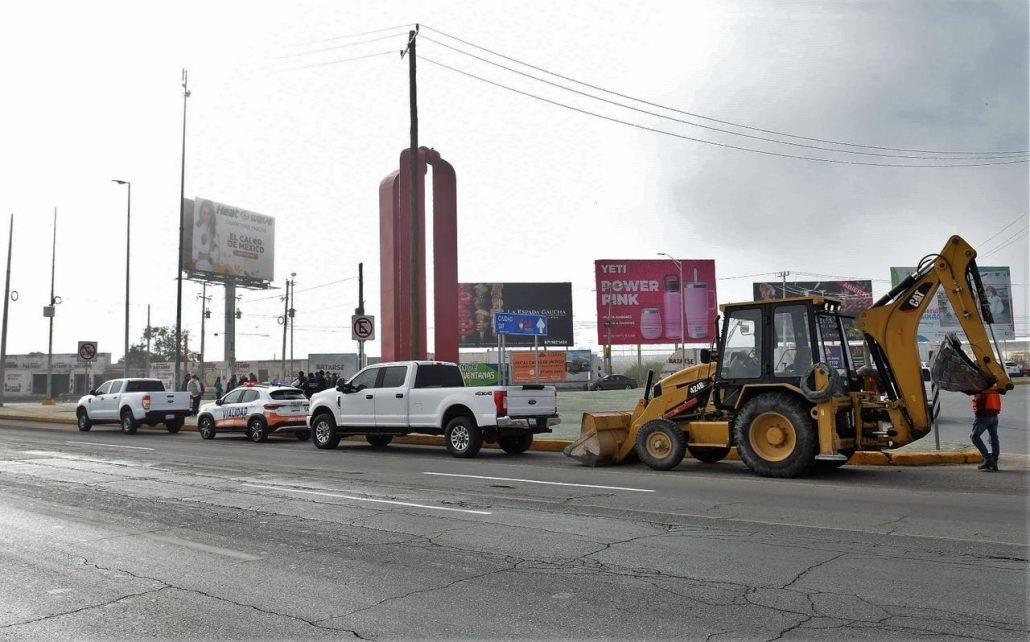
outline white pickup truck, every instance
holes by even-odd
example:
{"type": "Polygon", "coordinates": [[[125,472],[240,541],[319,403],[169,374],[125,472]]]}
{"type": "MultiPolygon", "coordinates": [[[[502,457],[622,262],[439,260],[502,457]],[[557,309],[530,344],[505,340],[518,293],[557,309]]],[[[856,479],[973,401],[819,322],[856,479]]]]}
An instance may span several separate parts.
{"type": "Polygon", "coordinates": [[[133,434],[141,423],[154,426],[163,422],[168,432],[177,434],[191,408],[189,392],[167,392],[162,382],[156,379],[131,378],[109,380],[79,400],[76,411],[79,431],[89,431],[95,424],[115,423],[120,424],[123,432],[133,434]]]}
{"type": "Polygon", "coordinates": [[[534,434],[550,432],[553,425],[559,423],[556,389],[550,386],[532,385],[497,387],[467,387],[457,364],[426,361],[410,361],[379,364],[365,368],[346,383],[312,395],[308,421],[316,448],[334,449],[344,435],[364,435],[372,447],[386,447],[395,436],[413,433],[443,435],[448,452],[457,457],[474,457],[485,441],[494,442],[511,455],[524,452],[531,446],[534,434]]]}

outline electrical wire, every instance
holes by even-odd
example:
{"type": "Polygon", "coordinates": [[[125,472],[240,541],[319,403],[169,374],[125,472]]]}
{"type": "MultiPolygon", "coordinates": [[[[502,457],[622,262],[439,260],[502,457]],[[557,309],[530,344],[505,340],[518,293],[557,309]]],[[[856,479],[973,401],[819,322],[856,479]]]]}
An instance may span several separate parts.
{"type": "Polygon", "coordinates": [[[404,33],[395,33],[361,41],[332,46],[313,50],[293,53],[279,56],[278,59],[290,58],[340,49],[353,47],[407,35],[404,33]]]}
{"type": "Polygon", "coordinates": [[[396,55],[397,50],[389,50],[370,54],[345,58],[322,62],[285,68],[278,71],[293,71],[325,66],[354,61],[362,60],[385,55],[396,55]]]}
{"type": "Polygon", "coordinates": [[[988,256],[992,255],[1007,247],[1016,241],[1020,240],[1022,237],[1026,235],[1029,230],[1026,227],[1019,232],[987,252],[983,255],[984,259],[988,256]]]}
{"type": "Polygon", "coordinates": [[[654,107],[713,122],[759,132],[804,140],[845,146],[879,150],[933,154],[977,155],[1021,155],[1030,154],[1030,150],[988,151],[933,150],[869,145],[798,135],[787,132],[772,130],[715,118],[663,105],[638,98],[596,85],[591,84],[514,58],[450,34],[423,23],[419,26],[424,30],[429,30],[456,41],[509,61],[582,86],[654,107]]]}
{"type": "Polygon", "coordinates": [[[878,157],[929,160],[963,160],[967,159],[986,160],[1009,159],[1014,157],[1009,154],[969,157],[911,155],[841,149],[781,140],[705,125],[675,117],[662,114],[598,96],[538,77],[441,42],[424,35],[422,39],[466,56],[533,80],[601,102],[659,118],[712,131],[770,143],[836,153],[878,157]]]}
{"type": "Polygon", "coordinates": [[[883,163],[853,160],[832,159],[809,156],[789,154],[741,146],[688,136],[593,112],[517,89],[434,60],[423,55],[421,60],[448,70],[512,92],[576,112],[642,130],[665,135],[680,139],[731,149],[770,156],[827,163],[883,167],[932,168],[976,167],[1027,163],[1030,159],[1023,159],[1011,161],[993,161],[981,163],[933,164],[883,163]]]}
{"type": "Polygon", "coordinates": [[[356,37],[371,35],[388,31],[394,31],[411,27],[415,23],[406,23],[400,25],[362,32],[343,35],[301,43],[293,46],[298,47],[305,47],[311,45],[319,44],[356,37]]]}
{"type": "Polygon", "coordinates": [[[1004,226],[993,235],[979,244],[982,246],[986,246],[987,243],[996,238],[1003,232],[1007,229],[1026,216],[1027,216],[1027,213],[1023,213],[1006,225],[1004,226]]]}

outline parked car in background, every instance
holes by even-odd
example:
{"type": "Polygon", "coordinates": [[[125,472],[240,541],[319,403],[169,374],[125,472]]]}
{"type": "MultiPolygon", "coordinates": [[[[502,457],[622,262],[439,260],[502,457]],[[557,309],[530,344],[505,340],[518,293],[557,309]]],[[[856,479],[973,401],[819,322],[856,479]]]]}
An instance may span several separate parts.
{"type": "Polygon", "coordinates": [[[79,431],[88,431],[96,424],[120,424],[123,432],[130,434],[135,433],[140,424],[152,426],[164,423],[168,432],[177,434],[191,408],[189,392],[166,391],[162,382],[156,379],[130,378],[107,381],[78,400],[76,412],[79,431]]]}
{"type": "Polygon", "coordinates": [[[425,361],[409,361],[379,364],[365,368],[347,382],[312,396],[310,422],[315,446],[322,449],[334,449],[344,435],[363,435],[373,447],[385,447],[397,436],[413,433],[444,436],[447,449],[454,457],[475,457],[484,442],[495,442],[510,455],[525,452],[532,444],[534,434],[550,432],[551,426],[559,423],[556,389],[552,386],[532,385],[467,387],[457,364],[425,361]]]}
{"type": "Polygon", "coordinates": [[[223,397],[203,406],[198,413],[198,431],[203,439],[213,439],[218,432],[244,432],[253,442],[266,442],[269,435],[292,435],[301,441],[311,437],[306,423],[309,403],[303,391],[293,387],[275,386],[248,383],[227,393],[223,397]]]}
{"type": "Polygon", "coordinates": [[[1017,363],[1012,361],[1005,361],[1004,365],[1006,373],[1011,377],[1017,377],[1022,376],[1023,372],[1023,368],[1017,363]]]}
{"type": "Polygon", "coordinates": [[[616,374],[612,374],[601,378],[589,384],[588,389],[596,391],[601,390],[634,389],[638,387],[638,383],[636,380],[624,375],[616,374]]]}

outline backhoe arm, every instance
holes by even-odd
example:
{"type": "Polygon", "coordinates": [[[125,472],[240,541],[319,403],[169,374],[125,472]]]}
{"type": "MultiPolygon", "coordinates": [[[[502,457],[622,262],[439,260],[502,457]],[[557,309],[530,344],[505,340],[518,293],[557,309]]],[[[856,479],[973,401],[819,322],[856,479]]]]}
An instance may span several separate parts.
{"type": "Polygon", "coordinates": [[[857,326],[864,334],[889,402],[888,408],[896,435],[892,436],[893,445],[900,446],[920,438],[929,432],[931,420],[921,370],[917,341],[918,325],[939,287],[943,289],[968,340],[975,359],[969,363],[991,385],[997,385],[999,392],[1005,392],[1013,387],[991,344],[985,323],[993,322],[975,262],[976,251],[960,236],[952,236],[939,254],[930,256],[923,260],[915,273],[906,278],[859,317],[857,326]]]}

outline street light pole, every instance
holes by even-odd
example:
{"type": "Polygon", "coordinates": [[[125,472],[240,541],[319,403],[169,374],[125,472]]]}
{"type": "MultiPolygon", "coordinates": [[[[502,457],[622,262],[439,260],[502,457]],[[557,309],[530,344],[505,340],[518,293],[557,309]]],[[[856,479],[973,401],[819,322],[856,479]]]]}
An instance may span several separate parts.
{"type": "Polygon", "coordinates": [[[205,348],[206,326],[206,319],[209,316],[208,303],[211,297],[206,294],[206,290],[207,282],[202,283],[202,293],[199,297],[202,303],[201,337],[200,342],[200,361],[199,366],[200,374],[200,378],[202,382],[204,381],[205,367],[205,348]]]}
{"type": "Polygon", "coordinates": [[[290,299],[288,321],[290,324],[290,370],[293,371],[295,367],[294,360],[294,338],[295,316],[295,279],[296,273],[291,273],[290,286],[290,299]]]}
{"type": "Polygon", "coordinates": [[[10,289],[11,267],[11,262],[13,243],[13,213],[10,217],[9,240],[6,269],[5,289],[2,322],[2,332],[0,332],[0,408],[4,405],[5,384],[6,380],[6,354],[8,318],[8,308],[11,294],[10,289]]]}
{"type": "Polygon", "coordinates": [[[130,250],[131,228],[131,182],[112,178],[112,182],[127,186],[127,207],[126,230],[126,266],[125,289],[125,317],[124,342],[123,377],[128,379],[129,375],[129,339],[130,307],[130,250]]]}
{"type": "Polygon", "coordinates": [[[685,368],[686,364],[685,353],[685,340],[684,325],[685,307],[684,286],[682,265],[682,261],[676,259],[667,253],[659,252],[659,256],[664,256],[670,259],[677,267],[679,278],[680,297],[679,310],[679,329],[681,369],[685,368]]]}
{"type": "Polygon", "coordinates": [[[57,209],[55,206],[53,220],[52,255],[51,281],[49,315],[49,328],[47,372],[46,398],[43,405],[53,405],[52,392],[52,368],[53,346],[53,328],[54,318],[56,311],[56,298],[54,294],[55,271],[56,259],[56,229],[57,209]]]}
{"type": "Polygon", "coordinates": [[[182,73],[183,103],[182,134],[181,169],[179,209],[178,264],[177,275],[176,325],[175,330],[175,346],[174,383],[178,385],[181,370],[182,350],[181,344],[182,328],[182,279],[183,259],[182,255],[184,230],[184,190],[185,168],[186,131],[187,100],[190,95],[188,88],[188,71],[183,68],[182,73]]]}

